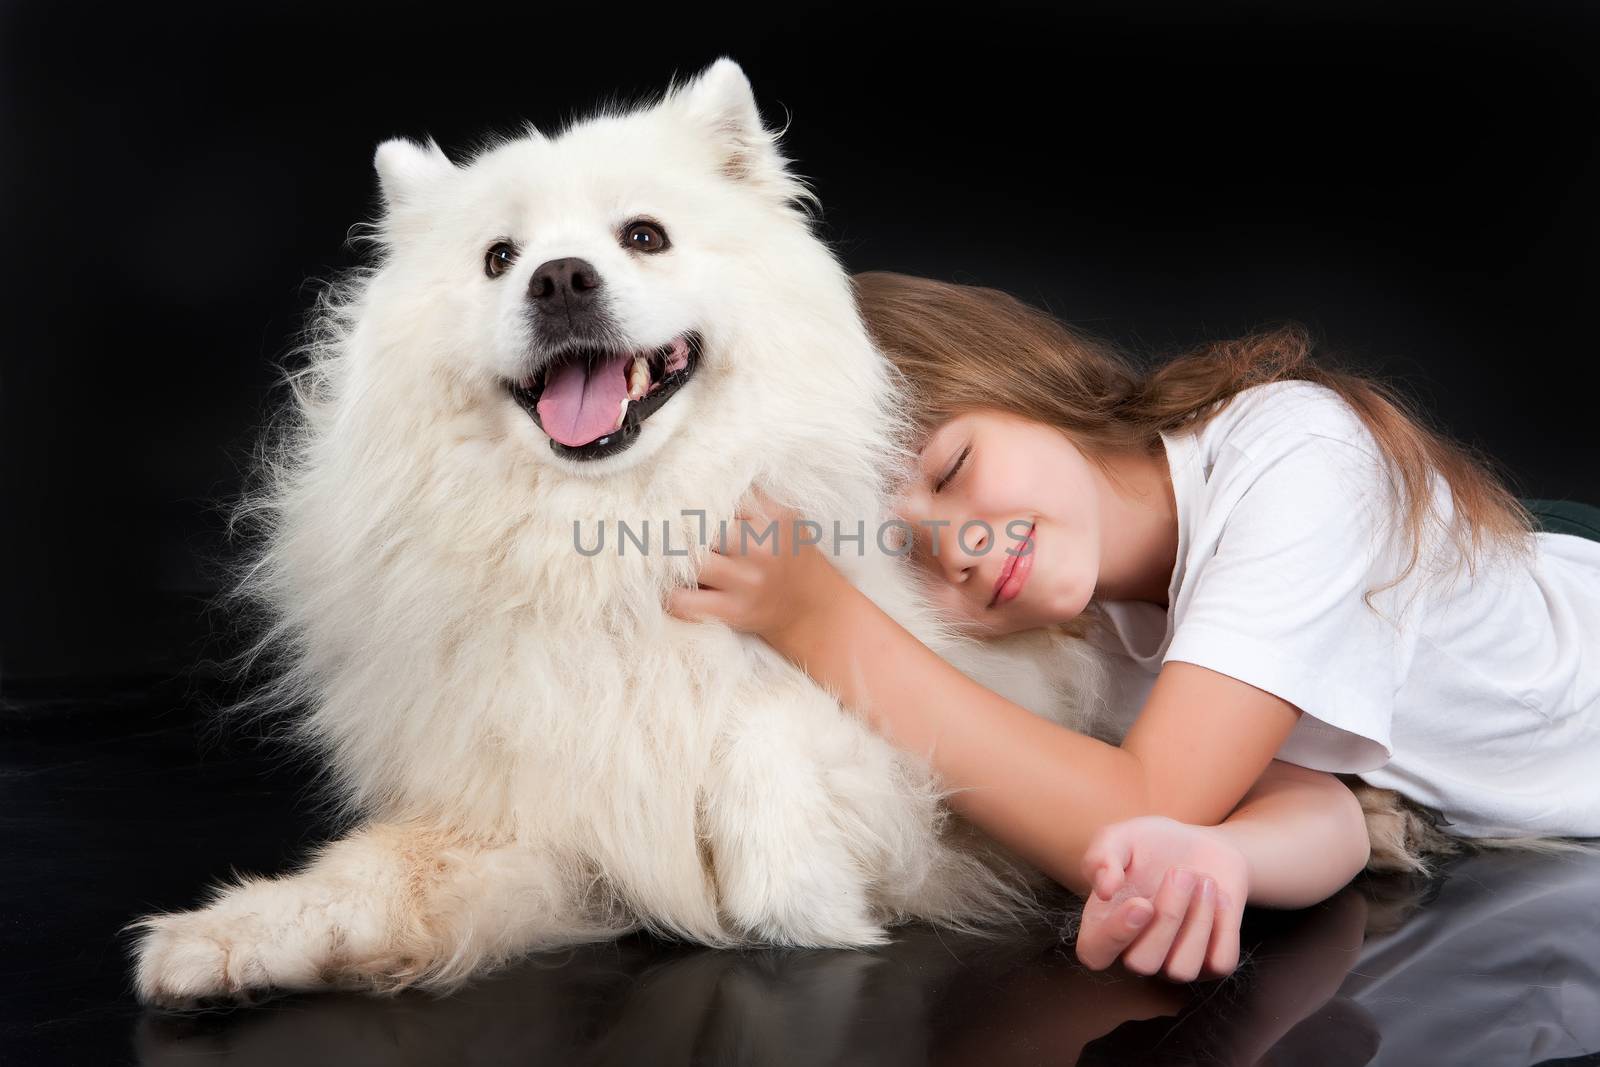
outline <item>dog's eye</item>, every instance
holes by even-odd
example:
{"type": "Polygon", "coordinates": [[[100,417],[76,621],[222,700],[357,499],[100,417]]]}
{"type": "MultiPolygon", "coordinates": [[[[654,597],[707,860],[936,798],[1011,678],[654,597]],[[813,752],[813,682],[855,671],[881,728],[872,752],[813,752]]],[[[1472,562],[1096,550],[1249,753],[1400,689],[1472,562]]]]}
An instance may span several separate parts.
{"type": "Polygon", "coordinates": [[[666,233],[658,224],[644,220],[636,220],[626,225],[622,231],[622,244],[627,249],[640,252],[653,253],[665,250],[669,245],[666,233]]]}
{"type": "Polygon", "coordinates": [[[490,246],[485,256],[484,270],[487,276],[492,278],[497,277],[509,270],[516,257],[516,249],[510,242],[500,241],[490,246]]]}

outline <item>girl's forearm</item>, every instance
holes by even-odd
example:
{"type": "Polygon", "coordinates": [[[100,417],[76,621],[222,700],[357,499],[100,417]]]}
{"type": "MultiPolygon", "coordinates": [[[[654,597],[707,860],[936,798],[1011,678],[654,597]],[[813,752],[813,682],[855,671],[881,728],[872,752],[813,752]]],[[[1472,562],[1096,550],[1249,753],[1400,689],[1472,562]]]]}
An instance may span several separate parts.
{"type": "MultiPolygon", "coordinates": [[[[1104,825],[1142,815],[1172,813],[1156,810],[1143,768],[1133,754],[1044,719],[977,684],[916,639],[842,578],[838,588],[821,592],[832,600],[826,610],[807,612],[793,628],[766,639],[900,749],[928,760],[934,773],[952,793],[951,806],[1074,892],[1088,892],[1079,868],[1091,838],[1104,825]]],[[[1213,828],[1243,853],[1250,868],[1250,903],[1270,907],[1304,907],[1329,897],[1366,865],[1369,847],[1364,817],[1355,795],[1333,776],[1273,760],[1224,822],[1213,828]]]]}
{"type": "Polygon", "coordinates": [[[1211,829],[1241,850],[1250,866],[1250,904],[1281,908],[1304,908],[1332,896],[1366,866],[1371,846],[1361,805],[1350,789],[1331,775],[1274,760],[1227,820],[1211,829]]]}
{"type": "Polygon", "coordinates": [[[1076,893],[1089,890],[1078,868],[1092,835],[1105,824],[1152,812],[1144,772],[1133,754],[1039,717],[974,682],[910,634],[841,577],[827,609],[807,613],[789,629],[765,638],[897,747],[927,760],[950,795],[951,807],[1076,893]]]}

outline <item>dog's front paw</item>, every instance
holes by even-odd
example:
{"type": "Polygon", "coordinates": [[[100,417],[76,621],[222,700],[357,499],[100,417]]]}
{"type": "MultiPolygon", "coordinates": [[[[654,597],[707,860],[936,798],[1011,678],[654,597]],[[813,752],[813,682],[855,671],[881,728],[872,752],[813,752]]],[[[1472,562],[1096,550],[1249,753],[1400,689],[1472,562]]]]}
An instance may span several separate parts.
{"type": "Polygon", "coordinates": [[[142,1003],[168,1008],[192,1007],[204,999],[220,997],[240,998],[249,988],[265,986],[268,976],[253,953],[235,942],[236,931],[225,930],[203,911],[147,916],[134,923],[131,928],[143,931],[137,950],[136,991],[142,1003]]]}
{"type": "Polygon", "coordinates": [[[321,988],[330,984],[327,970],[333,946],[326,934],[306,925],[271,927],[255,915],[229,913],[214,907],[182,913],[146,916],[129,927],[143,932],[137,948],[136,993],[143,1003],[169,1009],[191,1008],[214,998],[253,1004],[273,992],[321,988]]]}

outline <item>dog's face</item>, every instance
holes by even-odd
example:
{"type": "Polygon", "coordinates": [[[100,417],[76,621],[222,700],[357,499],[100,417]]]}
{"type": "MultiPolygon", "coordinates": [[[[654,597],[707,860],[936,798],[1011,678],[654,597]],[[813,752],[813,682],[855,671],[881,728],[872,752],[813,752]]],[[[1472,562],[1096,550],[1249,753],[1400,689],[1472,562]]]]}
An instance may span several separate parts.
{"type": "Polygon", "coordinates": [[[394,139],[380,146],[375,159],[388,209],[383,231],[397,288],[415,303],[408,321],[431,334],[414,347],[519,426],[513,436],[534,443],[545,460],[570,471],[599,475],[647,461],[702,407],[740,404],[740,380],[752,384],[781,368],[759,366],[760,351],[728,352],[739,318],[786,245],[811,236],[793,201],[804,194],[761,123],[748,82],[736,63],[723,59],[649,109],[597,115],[550,139],[537,133],[500,142],[459,168],[437,148],[394,139]]]}

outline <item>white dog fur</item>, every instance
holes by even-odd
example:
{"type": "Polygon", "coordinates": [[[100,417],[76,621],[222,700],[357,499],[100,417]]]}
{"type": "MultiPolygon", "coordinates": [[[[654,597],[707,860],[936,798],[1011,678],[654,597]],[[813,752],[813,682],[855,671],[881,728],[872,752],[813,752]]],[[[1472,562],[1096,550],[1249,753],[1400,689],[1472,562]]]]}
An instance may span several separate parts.
{"type": "Polygon", "coordinates": [[[435,145],[390,139],[375,152],[385,211],[368,235],[377,263],[340,277],[319,300],[288,426],[263,452],[263,485],[244,508],[263,536],[239,589],[268,621],[258,652],[278,666],[260,706],[303,709],[294,729],[328,769],[330,793],[351,829],[293,873],[214,886],[203,908],[138,920],[136,986],[143,1000],[169,1006],[269,989],[449,987],[526,952],[643,929],[715,945],[874,946],[901,920],[990,929],[1034,907],[1041,876],[952,815],[924,761],[900,752],[759,640],[664,614],[668,590],[693,582],[698,556],[662,552],[661,522],[672,521],[674,550],[698,542],[699,520],[731,516],[754,486],[830,528],[868,531],[861,555],[849,542],[835,561],[877,603],[969,674],[1035,712],[1082,729],[1094,718],[1103,669],[1086,644],[1044,630],[979,644],[944,630],[922,603],[910,563],[873,545],[875,527],[910,460],[891,367],[867,338],[843,267],[813,232],[808,189],[789,169],[738,65],[725,58],[648,105],[603,111],[560,132],[496,139],[458,166],[435,145]],[[620,454],[586,463],[563,459],[505,389],[531,350],[524,294],[533,267],[568,255],[587,258],[603,276],[621,327],[639,348],[697,329],[705,341],[699,371],[620,454]],[[621,521],[650,524],[650,551],[583,555],[574,548],[621,521]],[[651,257],[623,249],[616,227],[640,213],[663,222],[674,248],[651,257]],[[484,250],[508,235],[522,247],[507,276],[485,276],[484,250]]]}

